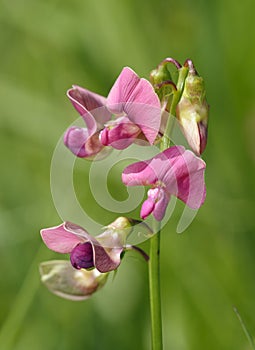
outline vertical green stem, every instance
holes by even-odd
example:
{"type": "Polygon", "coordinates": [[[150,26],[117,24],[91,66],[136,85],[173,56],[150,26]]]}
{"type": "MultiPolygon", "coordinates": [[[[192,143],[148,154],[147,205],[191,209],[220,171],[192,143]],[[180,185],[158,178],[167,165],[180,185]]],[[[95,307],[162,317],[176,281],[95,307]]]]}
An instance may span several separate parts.
{"type": "MultiPolygon", "coordinates": [[[[153,230],[154,234],[150,240],[150,249],[149,272],[149,287],[150,299],[151,321],[152,350],[163,350],[162,331],[161,306],[160,281],[160,233],[161,223],[154,220],[154,225],[153,230]]],[[[188,72],[188,67],[183,67],[179,69],[179,75],[177,83],[177,89],[174,93],[173,99],[170,108],[170,112],[166,127],[160,146],[160,150],[163,151],[170,147],[170,137],[171,131],[173,126],[171,117],[175,116],[176,107],[181,97],[183,91],[185,80],[187,76],[188,72]]]]}
{"type": "Polygon", "coordinates": [[[160,281],[160,223],[154,221],[154,232],[156,232],[150,240],[150,249],[149,272],[149,286],[150,298],[151,320],[151,330],[152,346],[152,350],[163,350],[162,337],[162,331],[161,308],[160,281]]]}

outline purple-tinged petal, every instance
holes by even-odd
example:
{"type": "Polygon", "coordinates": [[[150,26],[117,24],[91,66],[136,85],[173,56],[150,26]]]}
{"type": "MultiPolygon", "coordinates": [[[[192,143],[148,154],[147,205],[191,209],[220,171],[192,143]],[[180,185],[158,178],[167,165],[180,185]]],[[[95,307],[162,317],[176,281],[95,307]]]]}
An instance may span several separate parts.
{"type": "Polygon", "coordinates": [[[206,165],[202,159],[194,155],[192,151],[186,150],[182,147],[178,146],[174,146],[166,150],[159,155],[163,160],[167,158],[168,162],[165,161],[162,168],[163,172],[160,176],[160,179],[166,187],[166,192],[174,195],[187,204],[191,209],[198,209],[204,202],[206,193],[204,177],[204,173],[206,165]]]}
{"type": "Polygon", "coordinates": [[[121,254],[124,249],[127,235],[132,231],[132,224],[130,220],[124,217],[119,217],[114,222],[107,226],[104,232],[100,235],[96,237],[91,236],[81,227],[75,224],[68,222],[53,228],[45,229],[41,231],[42,238],[47,246],[54,251],[62,253],[70,253],[71,264],[77,269],[89,269],[94,267],[102,273],[114,270],[118,267],[121,261],[121,254]]]}
{"type": "Polygon", "coordinates": [[[206,195],[206,190],[204,178],[204,174],[206,166],[205,162],[200,158],[195,156],[191,151],[187,150],[184,154],[184,160],[186,164],[187,168],[187,175],[186,173],[187,178],[185,180],[185,175],[179,176],[178,179],[178,198],[185,202],[190,208],[194,209],[198,209],[204,203],[206,195]]]}
{"type": "Polygon", "coordinates": [[[140,185],[152,185],[154,188],[148,192],[148,198],[143,207],[140,215],[144,218],[153,212],[154,217],[158,220],[162,220],[171,195],[175,195],[193,209],[197,209],[204,203],[206,192],[204,178],[204,173],[206,165],[204,161],[200,158],[195,156],[191,151],[185,149],[181,146],[174,146],[156,155],[153,159],[142,162],[138,162],[131,165],[124,169],[122,176],[122,180],[127,186],[140,185]],[[153,208],[153,202],[155,205],[153,208]]]}
{"type": "Polygon", "coordinates": [[[85,242],[87,239],[87,232],[82,229],[80,233],[76,233],[68,229],[68,223],[63,223],[61,225],[41,230],[40,232],[43,240],[47,247],[52,250],[61,253],[70,253],[77,244],[85,242]]]}
{"type": "Polygon", "coordinates": [[[169,197],[162,187],[157,187],[153,188],[148,191],[148,199],[144,202],[142,206],[140,215],[142,219],[144,219],[152,213],[156,220],[160,221],[163,219],[169,201],[169,197]]]}
{"type": "Polygon", "coordinates": [[[149,161],[140,161],[142,162],[137,162],[130,165],[125,168],[122,174],[122,181],[125,185],[130,186],[145,185],[143,186],[152,185],[158,180],[157,174],[149,165],[149,161]]]}
{"type": "Polygon", "coordinates": [[[118,115],[124,112],[126,113],[128,117],[133,123],[138,125],[147,139],[152,145],[158,133],[160,125],[161,113],[160,101],[151,84],[145,79],[140,79],[133,70],[128,67],[125,67],[120,74],[110,92],[107,99],[107,108],[113,113],[118,115]]]}
{"type": "Polygon", "coordinates": [[[157,221],[161,221],[164,218],[167,206],[169,202],[170,198],[166,192],[162,189],[161,190],[161,194],[158,199],[159,200],[155,203],[155,207],[153,211],[153,215],[157,221]]]}
{"type": "Polygon", "coordinates": [[[198,131],[200,139],[200,146],[199,153],[196,154],[202,154],[204,151],[206,147],[207,143],[207,137],[208,129],[207,122],[203,121],[202,121],[198,123],[198,131]]]}
{"type": "Polygon", "coordinates": [[[102,96],[81,87],[74,85],[73,88],[67,91],[67,95],[71,102],[75,108],[84,119],[87,125],[87,127],[90,131],[94,126],[93,121],[94,117],[98,124],[102,125],[106,122],[111,119],[111,114],[105,106],[106,104],[106,98],[102,96]]]}
{"type": "Polygon", "coordinates": [[[103,273],[115,270],[120,265],[121,259],[121,254],[124,248],[117,248],[107,249],[103,247],[100,245],[95,245],[93,246],[95,254],[94,262],[96,269],[102,273],[103,273]]]}
{"type": "Polygon", "coordinates": [[[131,123],[129,119],[125,117],[121,117],[108,123],[105,128],[100,134],[100,139],[102,144],[106,146],[109,145],[117,149],[121,150],[126,148],[132,144],[137,136],[141,133],[141,129],[135,124],[131,123]]]}
{"type": "Polygon", "coordinates": [[[61,260],[52,260],[40,264],[40,269],[41,280],[51,292],[60,297],[71,300],[77,301],[84,300],[88,298],[105,284],[108,278],[108,274],[102,274],[95,269],[89,271],[83,270],[78,270],[73,268],[69,261],[61,260]]]}
{"type": "Polygon", "coordinates": [[[79,113],[82,116],[85,112],[93,110],[103,106],[106,104],[106,98],[79,86],[75,85],[73,85],[73,87],[67,91],[67,95],[71,102],[75,108],[79,113]]]}
{"type": "Polygon", "coordinates": [[[77,156],[81,158],[89,158],[93,157],[99,153],[103,148],[104,147],[100,141],[99,138],[99,132],[97,132],[89,137],[88,130],[86,129],[73,126],[69,128],[66,132],[64,136],[64,143],[71,151],[73,153],[77,156]]]}
{"type": "Polygon", "coordinates": [[[78,245],[74,247],[71,253],[70,258],[71,263],[74,268],[79,269],[83,268],[85,269],[89,269],[93,267],[95,267],[94,264],[94,254],[91,242],[86,242],[84,243],[78,244],[78,245]]]}
{"type": "Polygon", "coordinates": [[[101,272],[105,272],[109,271],[114,270],[120,265],[121,259],[121,254],[124,249],[127,237],[132,230],[132,221],[124,217],[120,217],[106,227],[104,232],[100,235],[96,237],[98,244],[94,244],[93,246],[95,253],[95,267],[101,272]]]}
{"type": "Polygon", "coordinates": [[[64,136],[64,143],[66,147],[70,149],[72,153],[79,157],[86,157],[85,146],[85,144],[89,138],[88,131],[86,128],[82,128],[73,126],[69,128],[66,132],[64,136]]]}
{"type": "Polygon", "coordinates": [[[169,169],[170,164],[169,163],[169,159],[172,159],[172,163],[185,151],[184,147],[180,146],[174,146],[165,151],[158,154],[154,157],[148,160],[134,163],[130,165],[125,168],[122,174],[122,182],[128,186],[144,185],[145,186],[150,185],[154,185],[158,180],[162,180],[169,169]]]}

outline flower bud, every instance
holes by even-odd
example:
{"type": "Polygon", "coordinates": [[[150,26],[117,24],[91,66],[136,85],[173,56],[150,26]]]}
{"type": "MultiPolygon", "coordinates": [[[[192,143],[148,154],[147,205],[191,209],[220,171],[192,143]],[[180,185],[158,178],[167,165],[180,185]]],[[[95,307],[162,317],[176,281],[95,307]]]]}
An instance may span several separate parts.
{"type": "Polygon", "coordinates": [[[69,261],[63,260],[54,260],[41,263],[39,268],[41,276],[41,280],[52,293],[64,298],[77,301],[79,300],[83,300],[88,298],[105,284],[107,280],[108,273],[101,273],[95,269],[88,271],[83,269],[79,270],[74,269],[69,261]]]}
{"type": "Polygon", "coordinates": [[[103,246],[107,248],[117,248],[124,247],[126,243],[126,240],[128,236],[132,231],[133,222],[132,219],[129,219],[125,217],[118,217],[117,219],[105,227],[105,230],[101,235],[97,236],[97,241],[103,246]]]}
{"type": "Polygon", "coordinates": [[[150,73],[150,80],[161,102],[161,106],[163,105],[164,109],[167,102],[172,91],[172,80],[171,75],[165,64],[161,64],[163,65],[160,65],[150,73]]]}
{"type": "Polygon", "coordinates": [[[167,69],[166,65],[159,65],[156,69],[152,70],[150,74],[150,80],[153,86],[160,84],[165,81],[171,80],[171,75],[168,69],[167,69]]]}
{"type": "Polygon", "coordinates": [[[181,128],[190,146],[194,152],[198,155],[202,154],[206,146],[207,140],[207,128],[208,122],[209,106],[206,100],[204,82],[203,78],[199,76],[192,65],[189,67],[190,69],[185,81],[183,93],[179,102],[176,109],[176,114],[178,119],[180,123],[181,128]]]}

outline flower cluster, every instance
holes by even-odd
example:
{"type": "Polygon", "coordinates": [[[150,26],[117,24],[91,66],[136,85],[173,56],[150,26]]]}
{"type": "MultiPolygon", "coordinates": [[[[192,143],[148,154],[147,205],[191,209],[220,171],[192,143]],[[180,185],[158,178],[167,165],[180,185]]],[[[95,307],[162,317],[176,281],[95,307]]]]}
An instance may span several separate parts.
{"type": "Polygon", "coordinates": [[[111,146],[117,149],[124,149],[134,142],[140,139],[144,139],[152,145],[157,136],[160,125],[161,112],[160,107],[160,101],[151,84],[147,80],[139,78],[132,69],[125,67],[120,74],[113,86],[107,98],[87,90],[76,85],[66,93],[72,104],[82,117],[86,124],[86,128],[70,127],[65,134],[64,141],[65,145],[78,157],[87,158],[93,157],[101,151],[106,146],[111,146]]]}
{"type": "MultiPolygon", "coordinates": [[[[206,101],[203,81],[196,71],[191,60],[187,60],[183,66],[171,58],[166,58],[151,74],[151,82],[140,77],[129,67],[124,68],[111,89],[107,98],[78,86],[68,90],[67,95],[72,104],[84,120],[85,124],[84,128],[73,126],[65,132],[64,143],[75,156],[88,159],[100,159],[100,155],[105,156],[111,148],[122,150],[135,143],[149,146],[161,142],[164,146],[158,154],[151,159],[133,163],[125,168],[122,175],[122,181],[127,186],[149,186],[148,197],[142,205],[140,214],[142,221],[151,214],[160,222],[164,217],[171,196],[177,197],[192,209],[197,209],[204,203],[206,192],[204,178],[206,163],[199,157],[205,148],[207,139],[208,105],[206,101]],[[192,150],[187,150],[181,145],[171,145],[169,141],[169,129],[170,117],[175,116],[192,150]],[[174,83],[167,67],[167,63],[173,63],[178,71],[178,82],[174,83]]],[[[109,272],[117,269],[126,250],[134,249],[140,251],[144,257],[148,257],[140,248],[127,245],[126,240],[136,222],[132,219],[120,217],[104,229],[103,233],[95,237],[90,235],[85,229],[73,223],[65,222],[58,226],[41,230],[42,239],[48,248],[56,252],[70,255],[70,261],[57,261],[42,263],[40,268],[42,280],[52,292],[63,297],[78,300],[87,298],[105,283],[109,272]]]]}

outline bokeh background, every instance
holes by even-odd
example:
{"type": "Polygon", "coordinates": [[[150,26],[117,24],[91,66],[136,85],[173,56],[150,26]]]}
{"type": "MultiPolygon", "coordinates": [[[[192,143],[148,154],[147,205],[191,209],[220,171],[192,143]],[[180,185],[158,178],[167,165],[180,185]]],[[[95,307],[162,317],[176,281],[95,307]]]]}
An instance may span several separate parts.
{"type": "MultiPolygon", "coordinates": [[[[38,263],[61,256],[50,251],[42,244],[39,233],[40,228],[56,225],[61,222],[52,200],[50,188],[50,166],[53,152],[61,134],[78,117],[64,93],[75,82],[105,96],[124,65],[130,66],[141,76],[148,77],[150,71],[165,57],[171,56],[182,62],[188,57],[192,58],[200,74],[205,78],[210,111],[210,121],[208,145],[204,157],[207,163],[207,200],[190,227],[182,234],[176,234],[176,226],[184,204],[178,203],[174,214],[163,230],[161,275],[162,283],[162,301],[165,349],[184,350],[218,350],[249,349],[249,345],[233,309],[233,305],[237,307],[251,333],[255,336],[255,223],[254,208],[255,116],[255,39],[254,22],[255,2],[251,0],[198,1],[132,0],[116,1],[68,0],[2,0],[0,4],[0,146],[1,152],[0,201],[0,349],[5,350],[39,350],[150,349],[150,328],[146,263],[137,254],[127,254],[115,278],[89,300],[82,302],[71,302],[53,295],[39,282],[38,263]]],[[[75,168],[75,182],[77,186],[77,195],[94,219],[104,220],[106,225],[116,217],[115,213],[105,212],[103,216],[88,188],[89,167],[86,161],[78,161],[75,168]]],[[[117,174],[113,172],[108,186],[118,200],[127,195],[117,174]]],[[[141,246],[146,250],[149,246],[145,243],[141,246]]]]}

